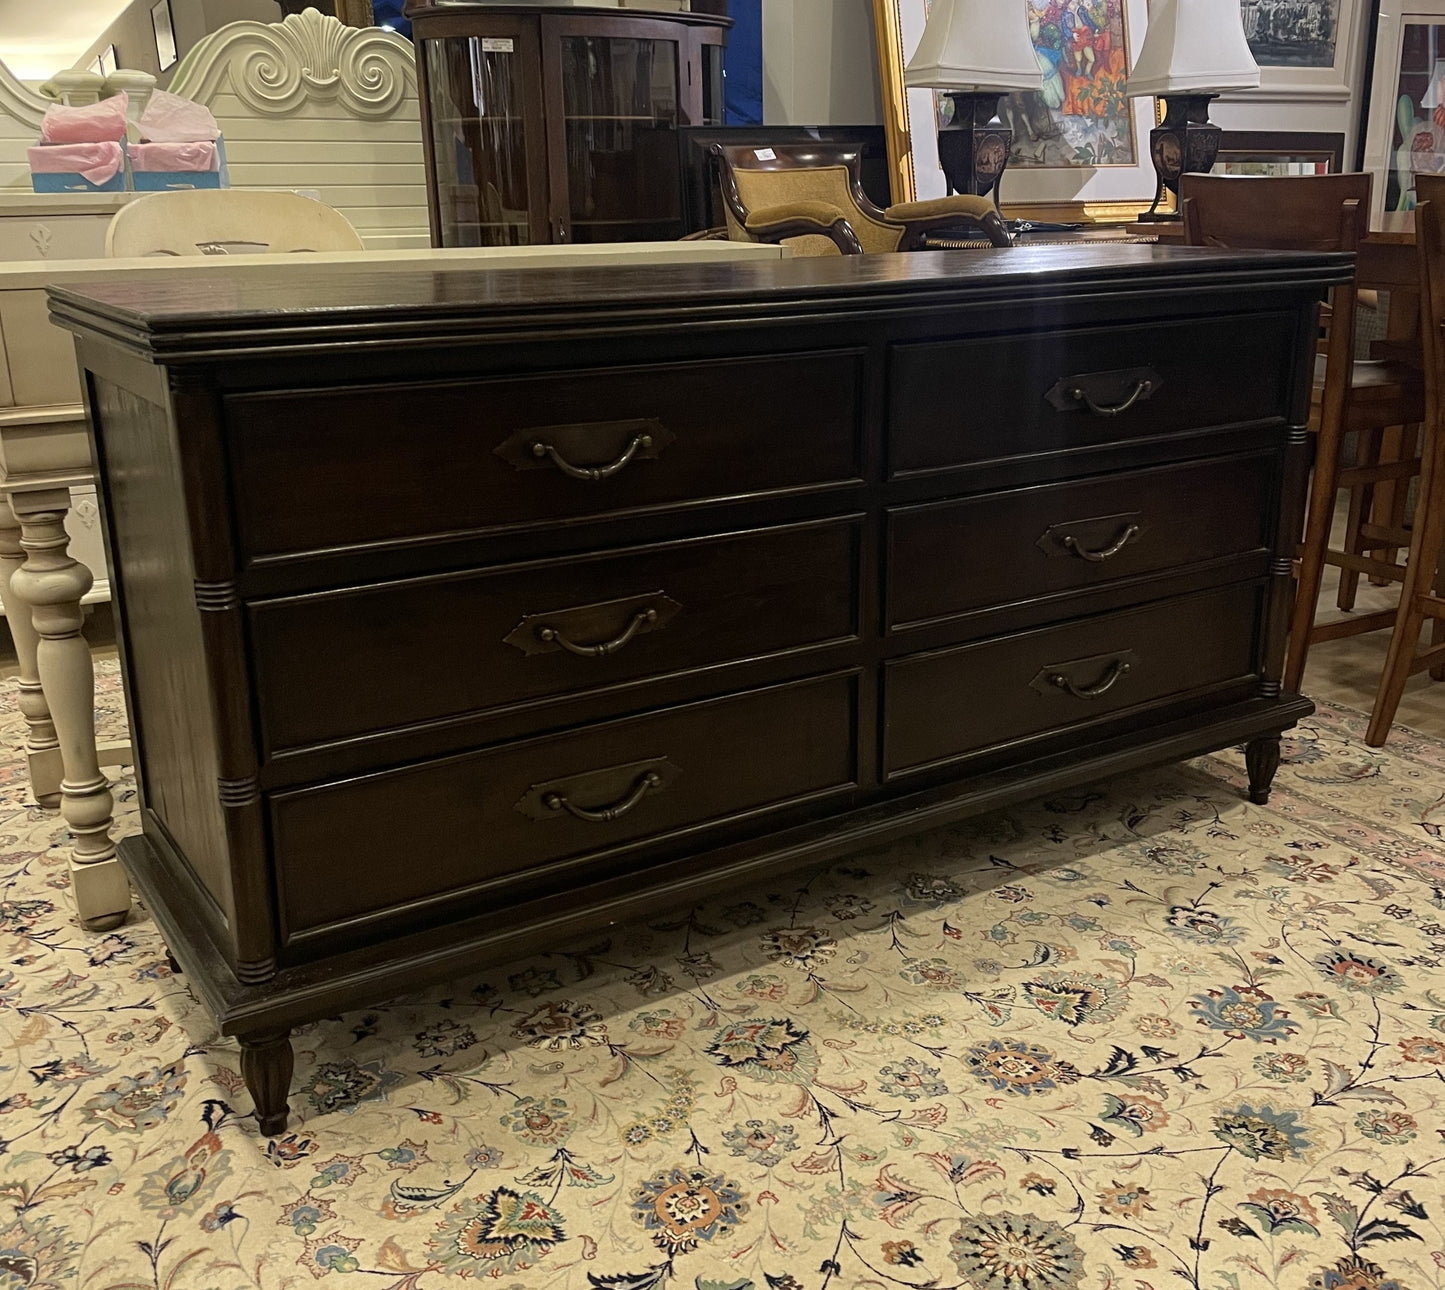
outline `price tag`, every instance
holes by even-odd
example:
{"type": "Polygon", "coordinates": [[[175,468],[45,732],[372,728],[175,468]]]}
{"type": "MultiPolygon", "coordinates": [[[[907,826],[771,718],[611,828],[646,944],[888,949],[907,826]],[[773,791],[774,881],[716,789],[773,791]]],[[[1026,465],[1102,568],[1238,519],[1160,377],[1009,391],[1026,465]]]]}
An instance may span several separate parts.
{"type": "Polygon", "coordinates": [[[514,53],[514,43],[513,38],[484,38],[481,43],[483,52],[514,53]]]}
{"type": "Polygon", "coordinates": [[[776,154],[774,150],[770,148],[758,149],[754,151],[755,160],[764,161],[776,160],[776,154]]]}

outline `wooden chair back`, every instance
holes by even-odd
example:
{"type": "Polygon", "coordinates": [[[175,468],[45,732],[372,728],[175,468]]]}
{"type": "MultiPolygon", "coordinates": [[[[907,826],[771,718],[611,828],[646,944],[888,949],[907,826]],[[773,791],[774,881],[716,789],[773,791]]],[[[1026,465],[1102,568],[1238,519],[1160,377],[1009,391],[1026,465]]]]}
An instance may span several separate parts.
{"type": "Polygon", "coordinates": [[[218,255],[310,251],[349,251],[366,249],[359,235],[342,213],[313,199],[294,193],[231,189],[214,190],[186,190],[153,194],[128,204],[111,219],[106,238],[107,257],[218,255]]]}
{"type": "Polygon", "coordinates": [[[1419,273],[1421,335],[1426,398],[1418,499],[1410,532],[1410,545],[1394,631],[1366,737],[1366,744],[1380,748],[1387,739],[1410,676],[1427,668],[1434,681],[1445,681],[1445,419],[1445,268],[1445,175],[1416,175],[1417,205],[1414,216],[1419,273]],[[1432,623],[1430,644],[1422,650],[1419,637],[1427,620],[1432,623]]]}
{"type": "MultiPolygon", "coordinates": [[[[1277,177],[1186,175],[1180,179],[1187,242],[1191,245],[1243,249],[1356,252],[1367,235],[1371,189],[1370,174],[1350,173],[1328,175],[1277,177]]],[[[1338,427],[1342,422],[1353,369],[1357,288],[1353,280],[1333,292],[1324,382],[1321,398],[1321,423],[1338,427]]]]}
{"type": "Polygon", "coordinates": [[[1187,241],[1192,245],[1283,250],[1354,251],[1367,235],[1371,188],[1370,174],[1346,174],[1280,177],[1185,175],[1180,181],[1187,241]]]}

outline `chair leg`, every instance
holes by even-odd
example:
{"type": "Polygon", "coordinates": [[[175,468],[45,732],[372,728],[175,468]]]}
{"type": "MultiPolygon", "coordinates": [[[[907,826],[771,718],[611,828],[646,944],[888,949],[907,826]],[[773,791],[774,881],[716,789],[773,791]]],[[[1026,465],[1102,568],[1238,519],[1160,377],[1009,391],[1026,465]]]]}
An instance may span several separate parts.
{"type": "Polygon", "coordinates": [[[1306,663],[1334,512],[1342,430],[1340,421],[1330,424],[1332,418],[1322,418],[1316,449],[1314,476],[1309,498],[1304,540],[1299,563],[1299,573],[1285,669],[1282,684],[1285,692],[1298,692],[1306,663]]]}
{"type": "MultiPolygon", "coordinates": [[[[1383,522],[1387,527],[1399,529],[1404,527],[1409,514],[1408,507],[1411,480],[1403,479],[1389,482],[1390,488],[1378,509],[1384,517],[1383,522]]],[[[1417,424],[1400,428],[1401,436],[1397,454],[1384,460],[1408,460],[1418,455],[1424,426],[1417,424]]],[[[1400,555],[1398,548],[1388,548],[1377,553],[1379,558],[1395,564],[1399,561],[1400,555]]],[[[1372,585],[1387,585],[1387,579],[1372,579],[1372,585]]]]}
{"type": "Polygon", "coordinates": [[[1396,623],[1365,741],[1370,747],[1384,746],[1408,680],[1414,671],[1420,635],[1425,615],[1423,601],[1438,580],[1439,553],[1445,545],[1445,437],[1433,427],[1427,427],[1418,500],[1411,545],[1396,623]]]}
{"type": "MultiPolygon", "coordinates": [[[[1350,554],[1363,555],[1361,528],[1372,511],[1376,490],[1374,484],[1360,483],[1349,487],[1350,500],[1345,532],[1340,549],[1350,554]]],[[[1381,459],[1381,445],[1385,432],[1378,426],[1359,431],[1356,458],[1356,466],[1365,467],[1377,465],[1381,459]]],[[[1354,610],[1360,574],[1356,571],[1341,569],[1336,605],[1343,611],[1354,610]]]]}
{"type": "MultiPolygon", "coordinates": [[[[1437,598],[1445,599],[1445,545],[1436,554],[1437,568],[1434,584],[1434,593],[1437,598]]],[[[1445,646],[1445,618],[1435,616],[1432,621],[1431,638],[1431,646],[1445,646]]],[[[1442,658],[1429,668],[1429,677],[1435,681],[1445,681],[1445,658],[1442,658]]]]}
{"type": "MultiPolygon", "coordinates": [[[[1395,501],[1398,490],[1394,480],[1381,480],[1374,487],[1367,521],[1382,526],[1388,525],[1395,509],[1395,501]]],[[[1373,464],[1380,462],[1392,462],[1404,459],[1404,442],[1410,432],[1408,427],[1393,426],[1383,429],[1379,452],[1373,464]]],[[[1395,562],[1397,558],[1397,551],[1381,549],[1376,552],[1378,558],[1395,562]]],[[[1385,580],[1370,574],[1368,581],[1371,586],[1385,585],[1385,580]]]]}

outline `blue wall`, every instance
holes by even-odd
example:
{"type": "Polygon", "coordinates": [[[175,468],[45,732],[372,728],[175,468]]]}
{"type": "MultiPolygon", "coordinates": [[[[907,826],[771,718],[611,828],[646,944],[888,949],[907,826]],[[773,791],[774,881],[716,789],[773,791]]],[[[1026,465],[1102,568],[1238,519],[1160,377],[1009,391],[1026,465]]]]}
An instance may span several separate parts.
{"type": "Polygon", "coordinates": [[[729,34],[725,57],[726,88],[725,93],[726,125],[750,125],[763,123],[761,0],[730,0],[729,15],[735,23],[729,34]]]}
{"type": "Polygon", "coordinates": [[[389,26],[407,38],[411,38],[411,23],[402,16],[402,11],[405,0],[373,0],[373,8],[376,24],[389,26]]]}

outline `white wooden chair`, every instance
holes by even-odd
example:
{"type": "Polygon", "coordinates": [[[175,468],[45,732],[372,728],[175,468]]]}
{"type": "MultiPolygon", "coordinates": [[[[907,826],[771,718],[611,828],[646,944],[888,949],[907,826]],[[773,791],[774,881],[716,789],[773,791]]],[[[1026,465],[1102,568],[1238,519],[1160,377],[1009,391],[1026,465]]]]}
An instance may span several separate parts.
{"type": "Polygon", "coordinates": [[[152,194],[128,204],[113,217],[106,233],[106,256],[113,257],[221,255],[310,251],[364,251],[363,240],[343,214],[317,200],[294,193],[233,189],[215,190],[182,190],[152,194]]]}

